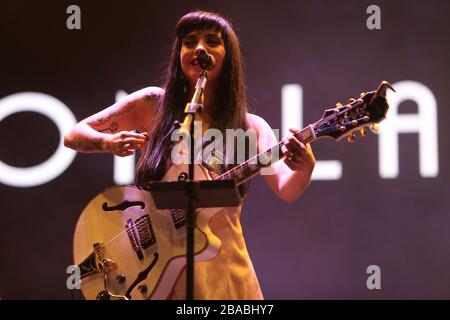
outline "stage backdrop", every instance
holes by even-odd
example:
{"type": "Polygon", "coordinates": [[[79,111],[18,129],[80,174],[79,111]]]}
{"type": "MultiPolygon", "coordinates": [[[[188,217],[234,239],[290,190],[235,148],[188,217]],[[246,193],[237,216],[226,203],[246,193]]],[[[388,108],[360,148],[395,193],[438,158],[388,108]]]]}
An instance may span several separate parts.
{"type": "MultiPolygon", "coordinates": [[[[446,125],[449,118],[449,44],[448,40],[450,4],[446,1],[377,1],[375,7],[371,1],[285,1],[273,2],[251,1],[15,1],[2,4],[0,12],[1,47],[0,110],[0,298],[5,299],[70,299],[72,295],[66,285],[68,266],[72,264],[72,236],[79,215],[91,198],[107,187],[130,179],[129,160],[117,161],[109,154],[76,154],[62,147],[62,134],[77,121],[112,104],[126,94],[150,85],[159,85],[169,55],[176,22],[184,13],[196,8],[215,10],[231,18],[241,40],[247,80],[254,112],[266,119],[273,128],[285,133],[288,126],[303,126],[318,120],[324,110],[368,90],[374,90],[382,80],[389,80],[398,91],[390,96],[391,110],[380,134],[359,138],[351,145],[345,141],[318,140],[312,144],[318,162],[310,188],[294,203],[286,204],[272,193],[261,177],[255,178],[241,218],[248,248],[266,299],[450,299],[450,260],[449,131],[446,125]]],[[[75,291],[73,297],[81,298],[80,291],[75,291]]]]}

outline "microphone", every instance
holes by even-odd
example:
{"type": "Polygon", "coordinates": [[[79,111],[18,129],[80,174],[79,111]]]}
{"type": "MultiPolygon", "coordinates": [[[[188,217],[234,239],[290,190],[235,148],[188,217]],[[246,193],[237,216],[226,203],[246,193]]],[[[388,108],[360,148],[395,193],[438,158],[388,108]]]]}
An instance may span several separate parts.
{"type": "Polygon", "coordinates": [[[204,71],[205,70],[209,70],[213,68],[214,68],[216,61],[213,55],[207,53],[206,50],[202,49],[203,50],[200,50],[197,57],[198,63],[204,71]]]}

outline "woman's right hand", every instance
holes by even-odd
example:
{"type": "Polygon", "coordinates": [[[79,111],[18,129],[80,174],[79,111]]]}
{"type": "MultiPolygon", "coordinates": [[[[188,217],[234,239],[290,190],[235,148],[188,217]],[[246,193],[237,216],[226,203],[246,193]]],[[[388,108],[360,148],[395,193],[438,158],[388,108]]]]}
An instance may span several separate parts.
{"type": "Polygon", "coordinates": [[[105,150],[112,153],[117,156],[123,157],[128,156],[134,154],[135,150],[143,147],[148,141],[148,133],[138,133],[130,131],[122,131],[117,133],[108,135],[104,140],[105,150]]]}

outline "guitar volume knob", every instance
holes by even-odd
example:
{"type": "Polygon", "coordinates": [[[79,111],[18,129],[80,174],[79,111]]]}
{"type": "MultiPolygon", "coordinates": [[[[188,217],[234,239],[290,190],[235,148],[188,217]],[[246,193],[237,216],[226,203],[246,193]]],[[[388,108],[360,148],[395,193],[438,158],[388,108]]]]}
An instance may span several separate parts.
{"type": "Polygon", "coordinates": [[[148,288],[147,285],[143,284],[142,284],[138,286],[138,291],[143,294],[147,292],[148,288]]]}
{"type": "Polygon", "coordinates": [[[96,297],[96,300],[110,300],[110,296],[106,290],[102,290],[104,291],[99,292],[96,297]]]}
{"type": "Polygon", "coordinates": [[[118,283],[123,284],[126,280],[126,278],[124,274],[119,274],[121,275],[117,275],[116,280],[118,283]]]}

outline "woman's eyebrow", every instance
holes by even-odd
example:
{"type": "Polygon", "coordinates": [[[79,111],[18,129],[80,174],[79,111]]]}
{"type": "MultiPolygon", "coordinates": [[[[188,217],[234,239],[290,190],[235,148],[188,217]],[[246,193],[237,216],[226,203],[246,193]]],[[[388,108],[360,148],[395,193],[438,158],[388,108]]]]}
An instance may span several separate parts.
{"type": "MultiPolygon", "coordinates": [[[[220,32],[218,33],[211,32],[204,35],[207,38],[213,38],[222,40],[222,36],[220,32]]],[[[194,39],[200,36],[199,35],[197,32],[192,32],[183,37],[183,39],[194,39]]]]}
{"type": "Polygon", "coordinates": [[[222,36],[220,32],[216,33],[212,32],[205,35],[208,37],[213,37],[222,38],[222,36]]]}
{"type": "Polygon", "coordinates": [[[187,38],[193,38],[197,37],[197,34],[195,33],[191,33],[183,37],[184,39],[187,38]]]}

